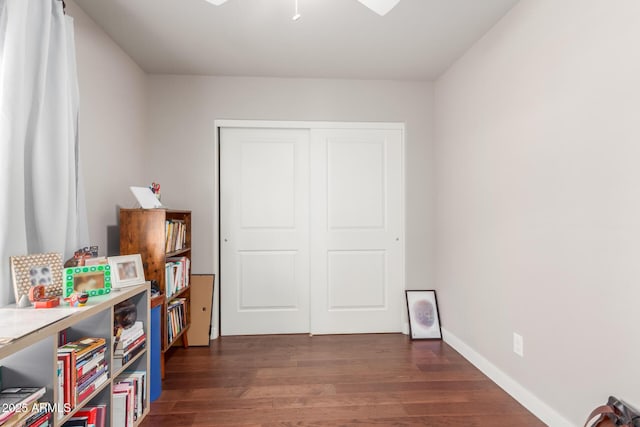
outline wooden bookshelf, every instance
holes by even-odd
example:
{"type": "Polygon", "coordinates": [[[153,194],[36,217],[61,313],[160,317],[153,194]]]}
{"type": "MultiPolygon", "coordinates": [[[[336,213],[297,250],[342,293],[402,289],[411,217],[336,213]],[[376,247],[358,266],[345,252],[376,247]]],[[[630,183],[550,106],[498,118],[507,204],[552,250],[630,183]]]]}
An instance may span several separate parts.
{"type": "MultiPolygon", "coordinates": [[[[184,347],[188,347],[187,332],[190,325],[190,288],[188,284],[182,288],[174,290],[167,274],[167,264],[171,258],[183,258],[191,260],[191,212],[187,210],[145,209],[124,209],[120,210],[120,255],[141,254],[146,280],[156,280],[163,296],[161,304],[161,319],[162,353],[160,357],[162,378],[164,378],[165,353],[177,342],[181,342],[184,347]],[[179,333],[175,334],[173,339],[169,340],[170,317],[168,311],[169,304],[178,298],[186,299],[183,312],[184,323],[179,333]],[[167,232],[175,231],[180,230],[175,238],[171,239],[167,232]],[[169,222],[172,226],[168,227],[169,222]]],[[[185,282],[190,283],[190,268],[182,267],[187,270],[184,274],[185,282]]],[[[159,303],[154,302],[154,306],[159,303]]]]}

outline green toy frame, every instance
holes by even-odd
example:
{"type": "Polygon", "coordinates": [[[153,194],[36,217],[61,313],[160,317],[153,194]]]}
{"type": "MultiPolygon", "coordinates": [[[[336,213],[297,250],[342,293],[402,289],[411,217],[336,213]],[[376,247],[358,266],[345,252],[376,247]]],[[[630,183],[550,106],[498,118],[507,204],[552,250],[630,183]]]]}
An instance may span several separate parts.
{"type": "Polygon", "coordinates": [[[91,296],[104,295],[110,293],[112,288],[111,267],[107,264],[99,264],[101,265],[79,266],[64,268],[63,274],[64,280],[64,297],[66,298],[75,292],[86,292],[91,296]]]}

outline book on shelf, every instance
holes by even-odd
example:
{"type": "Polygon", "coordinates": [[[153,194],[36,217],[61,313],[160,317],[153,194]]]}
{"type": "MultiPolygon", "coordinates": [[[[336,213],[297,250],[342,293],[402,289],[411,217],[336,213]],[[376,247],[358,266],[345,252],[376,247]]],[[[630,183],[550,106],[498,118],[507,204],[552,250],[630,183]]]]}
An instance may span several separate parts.
{"type": "Polygon", "coordinates": [[[129,361],[143,349],[145,348],[146,344],[146,339],[143,335],[138,341],[127,348],[122,350],[117,350],[114,353],[114,362],[116,362],[116,367],[120,367],[129,361]],[[122,363],[118,364],[118,359],[122,363]]]}
{"type": "Polygon", "coordinates": [[[113,426],[132,427],[134,423],[135,401],[135,391],[133,385],[126,383],[117,383],[113,385],[113,405],[112,418],[113,426]]]}
{"type": "Polygon", "coordinates": [[[74,352],[78,362],[92,356],[97,351],[98,351],[106,345],[106,339],[99,337],[87,337],[79,340],[68,343],[58,348],[58,352],[74,352]]]}
{"type": "Polygon", "coordinates": [[[184,220],[172,219],[165,220],[165,252],[169,253],[181,250],[186,248],[186,227],[184,220]]]}
{"type": "MultiPolygon", "coordinates": [[[[63,408],[73,408],[75,405],[74,398],[75,400],[75,392],[74,388],[75,380],[75,354],[71,352],[66,352],[57,354],[58,361],[62,361],[63,365],[62,381],[63,393],[63,408]]],[[[65,414],[68,413],[65,409],[65,414]]]]}
{"type": "Polygon", "coordinates": [[[123,357],[127,355],[132,345],[136,340],[145,339],[144,322],[137,320],[137,307],[132,301],[128,300],[116,305],[114,312],[114,327],[113,348],[113,365],[114,369],[118,369],[128,362],[132,356],[123,357]]]}
{"type": "Polygon", "coordinates": [[[25,423],[25,427],[41,427],[39,426],[47,427],[52,425],[53,417],[51,412],[45,409],[35,412],[31,416],[26,419],[25,423]]]}
{"type": "Polygon", "coordinates": [[[63,401],[65,409],[71,409],[91,395],[94,391],[108,380],[108,364],[106,358],[106,339],[99,337],[87,337],[68,343],[58,348],[57,354],[58,360],[62,362],[63,374],[58,376],[58,388],[63,390],[63,401]]]}
{"type": "Polygon", "coordinates": [[[127,418],[126,414],[127,406],[127,397],[126,393],[113,393],[112,401],[111,420],[111,427],[127,427],[127,418]]]}
{"type": "Polygon", "coordinates": [[[23,406],[12,415],[6,422],[1,424],[4,427],[30,427],[40,425],[44,423],[43,417],[47,418],[48,412],[39,409],[39,403],[37,400],[28,405],[23,406]]]}
{"type": "Polygon", "coordinates": [[[107,366],[106,361],[103,361],[78,379],[77,388],[77,392],[79,396],[83,394],[83,392],[96,382],[100,376],[104,375],[107,371],[107,366]]]}
{"type": "Polygon", "coordinates": [[[87,427],[97,427],[97,421],[98,413],[97,407],[85,407],[75,412],[74,417],[82,417],[86,418],[87,423],[87,427]]]}
{"type": "Polygon", "coordinates": [[[146,347],[146,340],[141,343],[133,349],[122,355],[114,355],[113,364],[114,362],[114,368],[120,368],[130,361],[136,356],[143,351],[146,347]]]}
{"type": "MultiPolygon", "coordinates": [[[[114,324],[114,330],[113,345],[114,351],[118,348],[126,347],[130,342],[138,338],[142,332],[144,335],[144,325],[142,321],[135,321],[126,327],[118,324],[114,324]]],[[[134,315],[137,316],[137,313],[134,315]]]]}
{"type": "Polygon", "coordinates": [[[88,398],[91,394],[103,384],[107,382],[108,378],[108,372],[104,372],[94,380],[78,394],[77,402],[81,402],[88,398]]]}
{"type": "Polygon", "coordinates": [[[143,371],[126,371],[116,378],[115,384],[128,384],[133,388],[134,400],[134,406],[133,410],[134,420],[135,421],[141,418],[146,408],[146,373],[143,371]]]}
{"type": "Polygon", "coordinates": [[[58,337],[58,347],[60,347],[68,343],[67,334],[67,329],[60,331],[58,337]]]}
{"type": "Polygon", "coordinates": [[[172,342],[186,326],[186,298],[176,298],[170,302],[167,308],[167,329],[169,342],[172,342]]]}
{"type": "Polygon", "coordinates": [[[106,427],[106,412],[107,408],[106,404],[100,404],[96,405],[91,405],[85,406],[77,411],[74,416],[82,416],[87,417],[88,427],[106,427]]]}
{"type": "Polygon", "coordinates": [[[113,358],[114,368],[120,368],[134,357],[146,347],[146,335],[144,329],[144,325],[142,321],[136,321],[131,327],[120,331],[119,336],[114,338],[115,346],[114,345],[113,358]]]}
{"type": "Polygon", "coordinates": [[[58,412],[58,417],[63,419],[64,415],[64,410],[61,408],[64,408],[65,399],[64,374],[65,376],[64,367],[64,363],[62,359],[58,358],[56,362],[57,364],[56,373],[58,393],[58,399],[57,404],[59,409],[58,412]]]}
{"type": "Polygon", "coordinates": [[[168,257],[165,266],[166,296],[168,300],[171,296],[179,292],[183,289],[189,286],[190,268],[190,259],[184,256],[182,257],[168,257]]]}
{"type": "Polygon", "coordinates": [[[73,417],[72,417],[63,424],[63,427],[87,427],[89,426],[88,421],[88,417],[86,416],[75,416],[73,417]]]}
{"type": "Polygon", "coordinates": [[[127,329],[121,330],[119,334],[114,339],[115,344],[114,348],[121,348],[129,346],[133,342],[139,338],[140,336],[144,335],[144,329],[142,321],[136,321],[134,325],[127,329]]]}
{"type": "Polygon", "coordinates": [[[126,355],[136,349],[142,344],[146,341],[146,335],[142,332],[135,340],[124,343],[116,347],[116,349],[114,352],[114,356],[121,357],[126,355]]]}
{"type": "MultiPolygon", "coordinates": [[[[76,368],[77,372],[77,376],[81,377],[93,370],[98,366],[105,362],[106,346],[103,346],[99,351],[93,354],[90,358],[86,358],[79,363],[78,362],[76,368]]],[[[82,380],[78,380],[79,382],[82,380]]]]}
{"type": "Polygon", "coordinates": [[[12,387],[1,390],[0,393],[0,407],[4,409],[0,413],[0,425],[8,422],[14,416],[19,417],[25,412],[29,412],[33,405],[40,398],[45,395],[46,387],[12,387]]]}
{"type": "Polygon", "coordinates": [[[172,221],[173,227],[171,238],[170,249],[169,253],[178,250],[178,244],[177,244],[179,232],[180,224],[180,222],[176,221],[172,221]]]}
{"type": "Polygon", "coordinates": [[[144,325],[143,322],[138,320],[133,323],[130,327],[126,328],[125,328],[121,331],[120,338],[127,338],[137,333],[137,331],[142,330],[144,329],[144,325]]]}

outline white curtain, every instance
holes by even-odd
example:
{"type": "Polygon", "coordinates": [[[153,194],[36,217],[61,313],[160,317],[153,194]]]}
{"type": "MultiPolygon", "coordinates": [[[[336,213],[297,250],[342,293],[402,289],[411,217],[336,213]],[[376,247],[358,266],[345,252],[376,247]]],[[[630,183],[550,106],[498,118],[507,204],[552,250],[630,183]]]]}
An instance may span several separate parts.
{"type": "Polygon", "coordinates": [[[0,307],[14,301],[8,256],[52,252],[59,252],[65,260],[79,247],[88,243],[84,203],[79,176],[78,129],[78,91],[72,18],[64,15],[61,0],[0,0],[0,307]]]}

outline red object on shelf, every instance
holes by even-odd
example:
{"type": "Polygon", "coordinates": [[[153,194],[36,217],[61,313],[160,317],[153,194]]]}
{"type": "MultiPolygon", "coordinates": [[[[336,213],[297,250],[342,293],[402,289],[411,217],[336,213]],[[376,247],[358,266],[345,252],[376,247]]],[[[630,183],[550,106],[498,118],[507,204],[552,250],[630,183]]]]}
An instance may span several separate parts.
{"type": "Polygon", "coordinates": [[[32,286],[29,290],[29,300],[33,302],[36,301],[43,299],[45,295],[45,287],[41,285],[35,285],[37,286],[32,286]]]}
{"type": "Polygon", "coordinates": [[[45,297],[45,287],[41,285],[37,285],[30,288],[29,293],[29,299],[33,304],[35,308],[50,308],[58,306],[60,302],[59,297],[56,296],[52,297],[45,297]]]}
{"type": "Polygon", "coordinates": [[[51,297],[47,298],[43,298],[33,301],[34,307],[37,308],[50,308],[55,307],[59,305],[60,301],[59,297],[51,297]]]}

